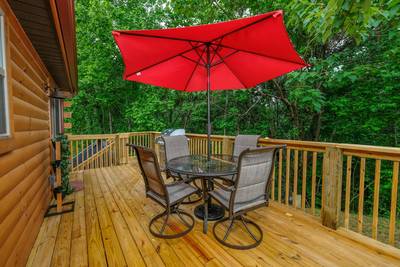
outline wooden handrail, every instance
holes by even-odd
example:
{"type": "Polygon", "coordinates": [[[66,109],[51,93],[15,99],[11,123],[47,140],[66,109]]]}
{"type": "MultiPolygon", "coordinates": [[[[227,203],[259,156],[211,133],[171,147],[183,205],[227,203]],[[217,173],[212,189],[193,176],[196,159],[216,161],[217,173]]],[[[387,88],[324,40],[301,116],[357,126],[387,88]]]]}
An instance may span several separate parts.
{"type": "MultiPolygon", "coordinates": [[[[364,145],[354,144],[338,143],[324,142],[306,141],[294,140],[282,139],[260,138],[259,143],[262,144],[285,144],[289,148],[304,148],[310,151],[325,152],[325,149],[329,147],[341,149],[343,150],[344,155],[356,154],[361,154],[367,157],[374,158],[380,156],[384,156],[389,157],[394,159],[398,157],[400,158],[400,148],[394,147],[378,146],[364,145]]],[[[212,140],[223,139],[229,139],[234,140],[235,136],[211,135],[212,140]]],[[[187,137],[207,138],[207,134],[199,134],[187,133],[187,137]]]]}

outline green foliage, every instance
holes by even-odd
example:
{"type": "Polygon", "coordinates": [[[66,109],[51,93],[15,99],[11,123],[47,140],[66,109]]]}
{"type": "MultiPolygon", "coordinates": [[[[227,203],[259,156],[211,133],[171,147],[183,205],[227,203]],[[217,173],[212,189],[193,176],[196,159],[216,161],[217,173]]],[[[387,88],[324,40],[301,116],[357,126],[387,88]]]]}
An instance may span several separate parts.
{"type": "MultiPolygon", "coordinates": [[[[235,0],[149,0],[121,1],[78,0],[76,4],[77,22],[79,93],[73,100],[73,133],[104,133],[149,130],[162,130],[166,128],[185,128],[188,132],[205,133],[207,112],[205,93],[184,93],[121,80],[124,66],[110,32],[115,29],[136,29],[174,27],[222,21],[280,9],[284,10],[287,29],[296,49],[311,66],[305,69],[288,74],[248,90],[212,92],[212,110],[213,134],[253,133],[276,138],[309,140],[378,145],[399,146],[400,104],[400,45],[399,0],[303,0],[293,1],[235,0]]],[[[387,175],[382,176],[381,188],[390,188],[390,169],[387,175]]],[[[390,199],[386,190],[381,199],[390,199]]]]}
{"type": "Polygon", "coordinates": [[[61,145],[61,160],[60,164],[61,172],[61,190],[63,194],[67,195],[73,192],[73,188],[71,186],[69,181],[70,169],[70,154],[69,143],[67,138],[66,135],[59,135],[52,139],[53,143],[57,142],[55,141],[60,141],[61,145]]]}

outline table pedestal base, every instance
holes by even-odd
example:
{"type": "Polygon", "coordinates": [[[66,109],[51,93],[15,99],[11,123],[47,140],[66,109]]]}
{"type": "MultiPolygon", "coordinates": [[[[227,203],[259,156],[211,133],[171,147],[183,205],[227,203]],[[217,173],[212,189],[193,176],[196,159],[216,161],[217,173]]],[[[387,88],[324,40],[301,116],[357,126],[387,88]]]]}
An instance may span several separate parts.
{"type": "MultiPolygon", "coordinates": [[[[215,221],[223,218],[225,213],[224,208],[216,204],[210,204],[208,207],[208,221],[215,221]]],[[[203,205],[199,205],[194,209],[194,213],[196,217],[202,220],[204,220],[204,205],[202,204],[203,205]]]]}

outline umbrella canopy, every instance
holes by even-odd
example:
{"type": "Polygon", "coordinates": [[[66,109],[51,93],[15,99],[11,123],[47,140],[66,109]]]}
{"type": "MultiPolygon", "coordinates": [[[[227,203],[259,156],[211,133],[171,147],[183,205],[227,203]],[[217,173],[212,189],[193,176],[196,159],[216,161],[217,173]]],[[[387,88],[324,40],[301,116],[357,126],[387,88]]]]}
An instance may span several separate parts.
{"type": "Polygon", "coordinates": [[[153,30],[137,30],[113,31],[114,38],[120,50],[125,66],[124,79],[189,92],[207,90],[207,64],[210,64],[210,90],[218,90],[250,88],[260,83],[277,77],[288,72],[302,68],[307,65],[294,49],[284,27],[282,11],[275,11],[261,15],[219,23],[188,27],[153,30]]]}
{"type": "Polygon", "coordinates": [[[294,49],[289,38],[284,25],[282,11],[274,11],[256,16],[219,23],[188,27],[152,30],[125,30],[113,31],[114,38],[120,50],[125,66],[124,79],[182,91],[192,92],[207,90],[208,108],[208,154],[210,155],[211,147],[210,136],[211,132],[210,113],[210,90],[225,90],[251,88],[262,82],[275,78],[281,75],[307,66],[306,62],[300,57],[294,49]]]}

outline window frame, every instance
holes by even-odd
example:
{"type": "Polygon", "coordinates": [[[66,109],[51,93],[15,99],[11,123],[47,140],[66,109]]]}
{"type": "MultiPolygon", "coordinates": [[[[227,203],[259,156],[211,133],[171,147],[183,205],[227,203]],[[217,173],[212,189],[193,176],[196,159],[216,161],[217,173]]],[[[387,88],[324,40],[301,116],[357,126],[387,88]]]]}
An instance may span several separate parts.
{"type": "Polygon", "coordinates": [[[5,102],[7,103],[6,112],[8,126],[8,130],[7,134],[0,135],[0,155],[12,151],[15,147],[15,140],[14,127],[12,97],[13,93],[12,92],[10,64],[10,58],[9,35],[10,23],[8,19],[8,13],[4,12],[4,9],[0,7],[1,24],[2,28],[2,32],[3,42],[2,40],[3,48],[3,60],[5,72],[4,80],[5,96],[6,94],[5,102]]]}
{"type": "Polygon", "coordinates": [[[64,114],[63,116],[64,110],[64,99],[62,98],[55,97],[51,97],[50,100],[50,111],[51,131],[51,136],[54,137],[64,134],[64,114]]]}
{"type": "Polygon", "coordinates": [[[0,65],[0,75],[3,79],[4,86],[3,91],[4,89],[3,95],[0,95],[0,97],[4,97],[5,111],[5,119],[6,133],[0,133],[0,139],[7,139],[11,137],[10,120],[10,100],[8,86],[7,82],[8,78],[7,67],[6,39],[5,30],[5,16],[4,12],[0,9],[0,34],[1,50],[2,56],[1,58],[3,62],[2,63],[2,68],[0,65]]]}

